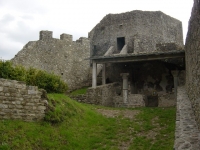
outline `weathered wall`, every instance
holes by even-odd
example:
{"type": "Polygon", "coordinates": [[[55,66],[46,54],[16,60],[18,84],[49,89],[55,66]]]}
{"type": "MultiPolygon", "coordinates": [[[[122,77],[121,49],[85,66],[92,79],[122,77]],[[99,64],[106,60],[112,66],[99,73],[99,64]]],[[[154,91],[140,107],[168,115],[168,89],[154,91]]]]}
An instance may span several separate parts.
{"type": "Polygon", "coordinates": [[[84,86],[88,86],[89,82],[88,82],[90,74],[89,69],[89,60],[84,60],[90,56],[89,48],[90,48],[88,39],[83,37],[76,41],[72,41],[72,35],[62,34],[59,39],[52,38],[52,31],[40,31],[40,38],[38,41],[34,41],[28,42],[18,54],[11,60],[14,64],[18,64],[22,65],[26,67],[33,67],[38,69],[45,70],[48,72],[53,72],[61,77],[68,85],[70,89],[76,89],[84,86]]]}
{"type": "Polygon", "coordinates": [[[37,87],[35,86],[27,86],[22,82],[17,81],[13,80],[0,79],[0,118],[3,119],[21,119],[27,121],[31,121],[40,120],[44,118],[47,104],[47,99],[46,101],[44,94],[45,96],[44,90],[39,91],[37,87]]]}
{"type": "MultiPolygon", "coordinates": [[[[148,95],[148,94],[152,95],[152,91],[156,91],[158,93],[167,93],[172,92],[173,84],[173,77],[171,73],[171,70],[182,69],[184,69],[184,67],[180,67],[179,65],[168,63],[160,61],[149,61],[149,62],[129,63],[122,63],[108,64],[106,68],[106,78],[111,82],[122,82],[122,78],[119,73],[129,73],[129,79],[130,85],[132,85],[131,93],[137,94],[138,93],[148,95]]],[[[183,84],[185,79],[184,76],[184,70],[182,70],[180,74],[181,78],[180,80],[181,84],[183,84]]]]}
{"type": "Polygon", "coordinates": [[[185,48],[186,52],[186,84],[188,95],[195,113],[197,122],[200,129],[200,41],[200,15],[200,4],[199,0],[194,0],[194,3],[192,11],[191,16],[189,23],[188,31],[187,35],[185,48]]]}
{"type": "Polygon", "coordinates": [[[129,89],[131,94],[140,94],[145,95],[147,100],[152,98],[153,93],[155,93],[158,97],[156,98],[158,102],[158,107],[162,107],[175,106],[175,102],[173,87],[174,89],[174,80],[172,75],[170,71],[178,69],[180,70],[179,77],[179,81],[178,85],[184,85],[185,81],[185,73],[184,66],[181,66],[177,64],[169,63],[162,61],[152,61],[148,62],[126,63],[121,63],[107,64],[106,71],[106,78],[108,83],[117,82],[121,83],[122,85],[122,78],[119,73],[129,73],[128,79],[129,83],[129,89]]]}
{"type": "Polygon", "coordinates": [[[87,91],[87,99],[86,103],[97,104],[95,105],[111,106],[113,107],[114,105],[113,97],[117,96],[117,91],[120,90],[121,90],[120,85],[117,83],[113,83],[109,84],[98,86],[95,88],[89,88],[87,91]]]}
{"type": "Polygon", "coordinates": [[[100,23],[95,26],[91,32],[90,30],[89,36],[91,44],[91,55],[101,56],[108,50],[110,46],[114,46],[115,53],[120,53],[117,49],[117,37],[125,37],[125,44],[127,44],[128,50],[129,53],[148,52],[159,50],[159,47],[157,50],[156,44],[165,43],[172,43],[179,46],[173,46],[178,49],[178,47],[183,47],[182,24],[179,20],[173,18],[159,11],[152,12],[148,11],[142,11],[137,10],[133,11],[119,14],[109,14],[104,17],[100,22],[100,23]],[[95,49],[94,47],[95,44],[95,49]]]}
{"type": "Polygon", "coordinates": [[[131,108],[140,107],[145,107],[145,95],[139,94],[129,94],[128,97],[128,104],[125,106],[123,102],[123,98],[121,94],[121,96],[117,96],[113,97],[114,106],[117,107],[127,107],[131,108]]]}

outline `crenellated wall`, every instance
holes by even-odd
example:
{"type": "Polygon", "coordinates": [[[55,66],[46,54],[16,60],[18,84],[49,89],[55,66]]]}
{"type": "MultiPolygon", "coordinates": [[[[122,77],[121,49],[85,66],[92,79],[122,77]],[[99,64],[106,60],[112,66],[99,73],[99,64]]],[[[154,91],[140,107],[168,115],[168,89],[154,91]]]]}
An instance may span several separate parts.
{"type": "Polygon", "coordinates": [[[0,78],[0,118],[3,119],[20,119],[26,121],[32,121],[41,120],[44,118],[45,114],[46,107],[48,103],[45,96],[47,91],[43,90],[38,90],[37,86],[26,86],[26,84],[25,83],[13,80],[9,80],[3,79],[0,78]]]}
{"type": "Polygon", "coordinates": [[[18,54],[11,60],[14,64],[21,65],[28,67],[33,67],[38,69],[45,70],[48,72],[53,72],[57,75],[61,76],[61,77],[68,85],[70,90],[76,89],[84,86],[88,86],[89,82],[90,75],[89,66],[89,60],[84,60],[90,56],[89,49],[89,39],[82,37],[76,41],[72,41],[72,35],[66,34],[60,34],[60,40],[52,37],[53,31],[40,31],[40,40],[36,41],[32,41],[28,42],[18,54]]]}

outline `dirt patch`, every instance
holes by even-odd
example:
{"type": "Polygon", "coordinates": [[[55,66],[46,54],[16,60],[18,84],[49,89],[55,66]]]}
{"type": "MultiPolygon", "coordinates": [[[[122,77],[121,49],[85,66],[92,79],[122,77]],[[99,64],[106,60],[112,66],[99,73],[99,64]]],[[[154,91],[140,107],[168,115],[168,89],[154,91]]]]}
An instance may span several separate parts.
{"type": "Polygon", "coordinates": [[[113,118],[121,116],[124,118],[134,119],[136,115],[137,115],[141,112],[138,110],[116,110],[102,109],[97,109],[97,112],[101,113],[102,115],[107,117],[109,118],[113,118]]]}

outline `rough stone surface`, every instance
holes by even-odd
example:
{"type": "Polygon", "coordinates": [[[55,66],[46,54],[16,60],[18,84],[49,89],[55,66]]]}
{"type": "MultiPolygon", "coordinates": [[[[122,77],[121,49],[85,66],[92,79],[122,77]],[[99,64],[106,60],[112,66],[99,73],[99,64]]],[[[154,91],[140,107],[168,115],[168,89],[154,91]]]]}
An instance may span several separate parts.
{"type": "Polygon", "coordinates": [[[0,79],[0,118],[3,119],[21,119],[27,121],[34,121],[43,119],[45,115],[45,112],[47,104],[48,103],[45,96],[42,98],[42,95],[46,95],[46,91],[44,90],[40,90],[35,86],[26,86],[25,83],[13,80],[0,79]]]}
{"type": "MultiPolygon", "coordinates": [[[[157,96],[158,94],[159,107],[162,107],[175,106],[176,102],[173,96],[174,90],[173,92],[174,84],[173,77],[171,73],[171,71],[176,69],[177,65],[159,61],[152,61],[148,62],[128,63],[124,63],[118,64],[120,63],[108,64],[106,67],[106,76],[108,83],[111,82],[117,82],[122,83],[122,78],[119,74],[123,72],[129,73],[128,77],[130,94],[140,94],[144,95],[148,98],[150,95],[151,97],[154,92],[157,96]]],[[[179,85],[183,85],[185,82],[185,77],[184,70],[181,70],[179,74],[179,85]]],[[[181,68],[179,69],[183,69],[185,68],[181,68]]]]}
{"type": "MultiPolygon", "coordinates": [[[[128,94],[128,103],[126,104],[124,104],[122,94],[122,86],[118,83],[111,83],[109,84],[97,86],[96,88],[89,88],[87,91],[86,95],[83,95],[71,96],[71,98],[80,102],[88,103],[93,104],[106,106],[115,107],[126,107],[130,108],[141,107],[150,106],[152,105],[148,105],[148,97],[144,94],[128,94]]],[[[174,95],[174,93],[169,93],[159,92],[156,98],[157,102],[156,108],[157,107],[171,107],[176,105],[176,101],[174,95]]],[[[153,101],[155,101],[154,98],[153,101]]]]}
{"type": "Polygon", "coordinates": [[[186,93],[185,87],[183,85],[182,87],[178,87],[177,98],[177,103],[176,122],[175,141],[174,145],[174,149],[177,150],[199,150],[200,148],[200,132],[199,132],[197,124],[195,120],[194,112],[193,112],[191,103],[186,93]]]}
{"type": "Polygon", "coordinates": [[[90,42],[91,46],[91,56],[103,56],[110,47],[114,45],[114,53],[119,53],[122,48],[119,44],[126,45],[128,53],[152,52],[155,51],[166,51],[166,48],[162,49],[157,49],[155,44],[160,44],[167,43],[169,50],[176,48],[178,50],[183,48],[182,23],[178,20],[171,17],[165,14],[160,11],[143,11],[137,10],[133,11],[119,14],[109,14],[104,17],[89,33],[90,42]],[[121,42],[119,40],[117,43],[117,38],[123,38],[121,42]]]}
{"type": "Polygon", "coordinates": [[[114,105],[116,107],[126,107],[130,108],[141,107],[145,107],[145,95],[139,94],[129,94],[128,97],[128,103],[125,105],[123,102],[123,97],[121,96],[117,96],[113,97],[114,105]]]}
{"type": "Polygon", "coordinates": [[[50,72],[53,72],[61,77],[68,85],[70,90],[79,88],[84,86],[88,86],[89,82],[90,71],[89,67],[89,60],[84,60],[90,56],[89,51],[90,46],[89,45],[89,39],[81,37],[78,41],[72,41],[72,35],[62,34],[59,39],[52,38],[52,31],[40,31],[40,40],[28,42],[18,54],[11,60],[14,64],[21,65],[28,67],[32,67],[50,72]]]}
{"type": "Polygon", "coordinates": [[[176,106],[176,101],[174,93],[163,93],[165,94],[160,94],[158,97],[158,107],[171,107],[176,106]]]}
{"type": "Polygon", "coordinates": [[[121,89],[120,85],[117,83],[111,83],[109,84],[98,86],[95,88],[89,88],[87,91],[87,99],[86,103],[94,104],[98,105],[109,106],[114,106],[114,104],[113,97],[117,96],[117,93],[118,89],[121,89]]]}
{"type": "Polygon", "coordinates": [[[200,41],[200,1],[198,0],[194,0],[194,3],[192,11],[191,16],[189,23],[188,31],[187,35],[185,48],[186,52],[186,85],[187,91],[189,98],[191,101],[192,107],[194,111],[199,128],[200,128],[200,41]]]}

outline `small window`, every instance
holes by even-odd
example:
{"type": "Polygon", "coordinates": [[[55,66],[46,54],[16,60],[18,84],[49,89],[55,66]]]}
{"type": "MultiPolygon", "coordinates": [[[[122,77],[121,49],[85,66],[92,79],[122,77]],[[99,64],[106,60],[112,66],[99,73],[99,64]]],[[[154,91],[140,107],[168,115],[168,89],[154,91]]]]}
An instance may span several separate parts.
{"type": "Polygon", "coordinates": [[[125,44],[125,37],[120,37],[118,38],[117,39],[117,50],[120,51],[121,51],[125,44]]]}

